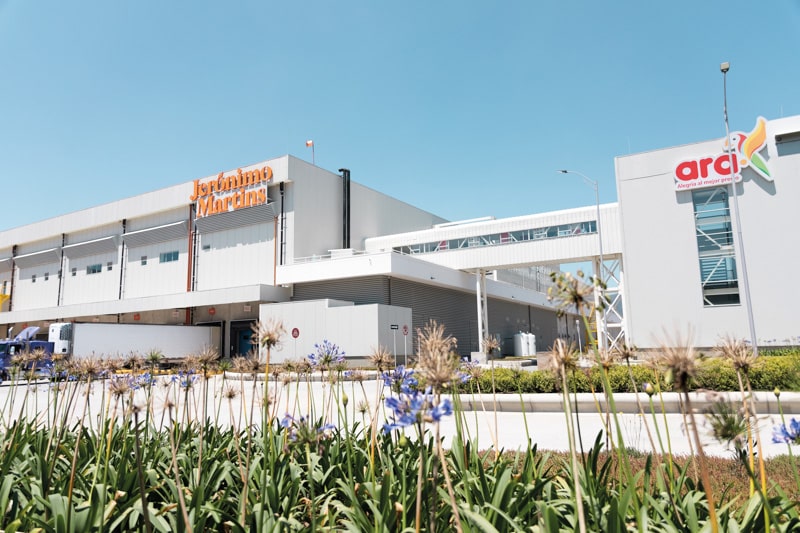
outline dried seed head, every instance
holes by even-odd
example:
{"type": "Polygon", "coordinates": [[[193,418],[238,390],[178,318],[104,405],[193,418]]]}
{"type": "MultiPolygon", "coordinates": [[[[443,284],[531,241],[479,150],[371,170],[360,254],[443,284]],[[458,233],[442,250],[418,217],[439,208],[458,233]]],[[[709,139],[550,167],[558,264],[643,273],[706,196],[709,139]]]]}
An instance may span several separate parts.
{"type": "Polygon", "coordinates": [[[490,335],[485,335],[482,340],[483,340],[483,346],[485,354],[490,355],[496,351],[500,349],[500,344],[499,340],[495,337],[490,335]]]}
{"type": "Polygon", "coordinates": [[[432,320],[418,332],[419,350],[418,354],[417,369],[423,381],[436,392],[440,392],[444,387],[457,379],[460,359],[453,351],[457,344],[456,338],[444,333],[444,326],[439,324],[432,320]]]}
{"type": "Polygon", "coordinates": [[[130,381],[126,378],[122,378],[116,377],[109,382],[109,390],[110,394],[116,398],[129,394],[131,391],[130,381]]]}
{"type": "Polygon", "coordinates": [[[638,350],[635,346],[626,344],[627,343],[621,343],[614,348],[615,354],[618,360],[630,361],[632,359],[636,359],[638,350]]]}
{"type": "Polygon", "coordinates": [[[136,371],[142,368],[144,364],[144,358],[136,352],[132,352],[125,358],[125,362],[124,364],[125,368],[131,369],[132,371],[136,371]]]}
{"type": "Polygon", "coordinates": [[[239,391],[230,386],[229,386],[224,389],[223,394],[224,398],[230,401],[238,397],[239,393],[239,391]]]}
{"type": "Polygon", "coordinates": [[[253,340],[260,346],[269,350],[273,349],[280,349],[282,338],[286,332],[282,322],[275,319],[269,319],[266,323],[259,321],[252,326],[253,336],[253,340]]]}
{"type": "Polygon", "coordinates": [[[747,375],[750,369],[757,359],[757,357],[749,346],[744,340],[735,338],[731,336],[726,336],[717,345],[716,350],[721,356],[731,361],[735,369],[747,375]]]}
{"type": "Polygon", "coordinates": [[[554,365],[557,373],[560,375],[567,373],[573,370],[577,367],[577,351],[575,345],[572,343],[568,343],[563,339],[556,339],[551,350],[554,365]]]}
{"type": "Polygon", "coordinates": [[[547,299],[554,302],[560,315],[572,310],[582,314],[584,309],[594,309],[594,300],[593,295],[595,290],[595,286],[600,286],[601,282],[594,277],[589,280],[585,280],[582,272],[579,271],[577,278],[568,272],[551,272],[550,276],[554,285],[547,288],[547,299]]]}
{"type": "Polygon", "coordinates": [[[663,369],[667,370],[667,379],[671,378],[677,390],[683,392],[688,391],[690,381],[695,375],[697,371],[697,365],[698,355],[689,339],[691,334],[685,339],[679,335],[673,339],[668,339],[661,347],[661,352],[655,359],[656,363],[663,369]]]}
{"type": "Polygon", "coordinates": [[[597,351],[596,359],[599,365],[606,370],[609,370],[617,361],[618,355],[617,351],[600,348],[597,351]]]}
{"type": "Polygon", "coordinates": [[[394,366],[394,358],[387,348],[383,346],[378,346],[377,348],[373,347],[372,352],[369,356],[369,359],[372,365],[380,372],[387,370],[393,366],[394,366]]]}

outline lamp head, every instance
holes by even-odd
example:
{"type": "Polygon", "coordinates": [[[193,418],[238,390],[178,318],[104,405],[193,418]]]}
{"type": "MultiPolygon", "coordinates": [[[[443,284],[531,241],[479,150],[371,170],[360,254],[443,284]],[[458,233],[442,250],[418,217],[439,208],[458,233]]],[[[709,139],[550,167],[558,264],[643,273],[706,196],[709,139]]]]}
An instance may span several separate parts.
{"type": "Polygon", "coordinates": [[[722,73],[726,73],[729,71],[730,67],[730,63],[728,62],[724,62],[720,64],[720,70],[722,73]]]}

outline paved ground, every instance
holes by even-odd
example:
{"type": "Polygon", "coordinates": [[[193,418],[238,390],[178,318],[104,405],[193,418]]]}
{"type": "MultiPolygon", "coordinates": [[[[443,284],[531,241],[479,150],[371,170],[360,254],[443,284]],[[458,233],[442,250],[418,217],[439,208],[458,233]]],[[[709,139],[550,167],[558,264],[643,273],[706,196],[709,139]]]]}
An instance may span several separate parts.
{"type": "MultiPolygon", "coordinates": [[[[541,449],[564,450],[568,448],[566,417],[560,395],[498,395],[495,411],[495,399],[490,395],[462,395],[464,426],[469,438],[477,439],[479,448],[490,448],[494,442],[507,451],[525,448],[529,439],[541,449]]],[[[348,421],[361,420],[368,422],[370,414],[377,410],[378,423],[382,425],[387,416],[380,395],[390,393],[382,384],[370,379],[362,383],[344,382],[335,386],[323,382],[270,383],[273,415],[281,419],[287,412],[297,417],[313,412],[336,424],[342,424],[346,415],[348,421]]],[[[689,454],[690,446],[683,417],[679,412],[677,395],[665,395],[666,414],[640,416],[633,394],[616,395],[621,429],[627,446],[645,451],[651,450],[647,427],[656,440],[655,423],[664,440],[669,433],[673,454],[689,454]]],[[[221,425],[242,428],[255,412],[254,422],[259,422],[264,382],[240,379],[230,376],[217,376],[209,380],[206,407],[207,416],[221,425]]],[[[0,427],[21,416],[40,419],[44,424],[52,414],[55,391],[50,383],[11,386],[6,382],[0,389],[0,427]]],[[[187,419],[203,418],[202,380],[195,381],[189,392],[165,380],[154,386],[151,417],[156,423],[163,423],[171,416],[187,419]]],[[[86,424],[95,424],[104,405],[107,413],[113,413],[108,381],[94,384],[86,403],[83,392],[78,392],[65,410],[70,421],[76,423],[82,415],[86,424]]],[[[772,444],[772,429],[780,420],[774,394],[758,394],[757,406],[760,414],[758,428],[765,456],[787,454],[786,444],[772,444]]],[[[573,417],[587,449],[603,427],[603,417],[598,412],[597,399],[587,394],[578,396],[577,406],[580,414],[573,417]]],[[[711,437],[710,427],[703,416],[697,416],[706,454],[726,456],[732,453],[711,437]]],[[[788,421],[792,414],[800,414],[800,393],[783,393],[781,399],[788,421]]],[[[455,433],[455,421],[453,416],[442,418],[441,431],[447,443],[455,433]]],[[[703,393],[691,396],[695,408],[700,409],[710,401],[703,393]]],[[[138,390],[133,403],[143,407],[147,402],[144,391],[138,390]]],[[[63,407],[67,398],[62,394],[59,401],[63,407]]],[[[643,394],[639,396],[645,403],[648,397],[643,394]]]]}

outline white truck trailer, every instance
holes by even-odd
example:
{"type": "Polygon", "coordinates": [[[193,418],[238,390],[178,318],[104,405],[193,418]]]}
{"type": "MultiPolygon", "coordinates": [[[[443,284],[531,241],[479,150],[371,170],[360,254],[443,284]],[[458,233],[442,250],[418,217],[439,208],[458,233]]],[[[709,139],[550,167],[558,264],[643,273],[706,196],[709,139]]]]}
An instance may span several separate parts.
{"type": "Polygon", "coordinates": [[[159,351],[165,359],[182,359],[190,355],[198,354],[208,348],[220,349],[220,327],[214,326],[164,325],[104,323],[52,323],[49,329],[49,341],[53,343],[53,353],[63,354],[77,358],[88,358],[92,357],[105,358],[126,357],[133,353],[143,356],[154,350],[159,351]]]}

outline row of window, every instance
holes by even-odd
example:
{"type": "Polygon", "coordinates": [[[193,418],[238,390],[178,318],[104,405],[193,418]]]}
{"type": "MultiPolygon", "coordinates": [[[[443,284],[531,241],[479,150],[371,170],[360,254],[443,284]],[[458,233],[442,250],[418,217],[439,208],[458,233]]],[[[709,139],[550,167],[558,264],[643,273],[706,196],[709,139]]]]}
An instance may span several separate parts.
{"type": "Polygon", "coordinates": [[[597,224],[595,220],[582,222],[559,225],[468,237],[459,239],[445,240],[399,247],[395,247],[393,251],[406,254],[427,253],[453,249],[458,249],[509,244],[519,242],[575,236],[597,233],[597,224]]]}
{"type": "MultiPolygon", "coordinates": [[[[159,263],[165,263],[178,261],[179,253],[176,249],[175,251],[166,252],[159,254],[159,263]]],[[[86,270],[87,275],[102,273],[103,268],[101,263],[87,265],[86,270]]],[[[141,256],[140,261],[141,265],[143,266],[147,265],[148,256],[141,256]]],[[[106,271],[113,271],[113,262],[106,262],[106,271]]],[[[50,276],[49,272],[45,272],[43,277],[44,281],[48,281],[50,276]]],[[[73,277],[77,275],[77,268],[73,267],[71,270],[71,274],[73,277]]],[[[31,277],[31,282],[36,283],[38,275],[34,274],[31,277]]],[[[58,277],[61,278],[61,269],[58,272],[58,277]]]]}

